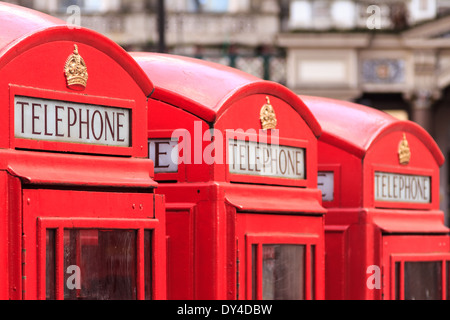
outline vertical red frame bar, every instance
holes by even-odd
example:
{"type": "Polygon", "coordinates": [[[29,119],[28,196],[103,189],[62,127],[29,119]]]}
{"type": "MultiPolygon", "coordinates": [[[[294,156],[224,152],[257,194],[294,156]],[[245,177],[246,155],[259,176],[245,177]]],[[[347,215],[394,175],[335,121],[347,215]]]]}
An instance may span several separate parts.
{"type": "Polygon", "coordinates": [[[46,229],[42,224],[43,224],[41,219],[37,219],[37,230],[38,228],[37,236],[38,256],[37,269],[38,279],[37,290],[38,294],[37,299],[40,300],[46,300],[46,229]]]}
{"type": "Polygon", "coordinates": [[[55,300],[64,300],[64,232],[64,228],[60,227],[49,228],[42,219],[38,218],[37,226],[38,228],[37,232],[38,254],[37,260],[38,278],[37,291],[39,300],[46,300],[46,233],[48,229],[56,230],[55,235],[55,300]]]}
{"type": "Polygon", "coordinates": [[[442,300],[447,300],[447,288],[446,284],[447,280],[447,269],[446,267],[447,261],[448,260],[444,259],[442,261],[442,300]]]}
{"type": "Polygon", "coordinates": [[[136,246],[137,254],[137,261],[136,265],[137,269],[137,300],[145,300],[145,264],[144,241],[144,229],[141,228],[137,230],[137,242],[136,246]]]}
{"type": "MultiPolygon", "coordinates": [[[[56,229],[55,250],[55,271],[56,275],[55,280],[55,291],[56,300],[64,300],[64,227],[60,227],[56,229]]],[[[44,228],[43,233],[45,234],[47,228],[44,228]]],[[[45,258],[44,263],[45,265],[45,258]]]]}
{"type": "Polygon", "coordinates": [[[166,235],[165,206],[165,199],[164,195],[153,194],[153,199],[154,219],[150,229],[150,227],[144,228],[148,230],[152,229],[152,255],[151,259],[152,267],[152,300],[163,300],[167,299],[167,270],[166,266],[167,262],[166,249],[166,235]]]}
{"type": "Polygon", "coordinates": [[[8,257],[2,260],[6,263],[5,267],[7,272],[4,273],[5,281],[5,294],[9,294],[9,299],[14,300],[24,299],[22,274],[23,254],[24,246],[23,248],[22,223],[23,208],[22,203],[23,199],[22,194],[22,186],[20,180],[4,172],[0,175],[4,177],[3,181],[5,189],[1,192],[5,192],[7,201],[4,204],[5,215],[4,213],[5,220],[3,220],[1,232],[7,236],[4,241],[5,247],[0,247],[5,251],[3,257],[8,257]]]}
{"type": "Polygon", "coordinates": [[[11,288],[14,287],[14,282],[11,275],[14,274],[13,257],[12,253],[15,250],[11,246],[14,236],[12,232],[12,225],[9,216],[10,209],[9,206],[9,189],[9,180],[5,171],[0,174],[0,195],[7,201],[2,201],[0,208],[0,255],[3,259],[0,259],[0,300],[7,300],[14,295],[14,290],[11,288]]]}
{"type": "MultiPolygon", "coordinates": [[[[256,294],[255,296],[256,300],[262,300],[263,298],[263,292],[262,294],[263,288],[262,284],[263,280],[263,276],[262,259],[263,255],[262,244],[260,244],[262,243],[256,244],[256,249],[257,247],[255,259],[256,263],[256,280],[255,278],[256,283],[255,284],[256,294]]],[[[253,285],[251,285],[251,293],[253,290],[253,285]]],[[[252,293],[251,298],[254,297],[252,293]]]]}
{"type": "Polygon", "coordinates": [[[305,244],[305,261],[304,259],[305,267],[305,280],[304,278],[305,284],[305,300],[311,300],[313,299],[311,289],[313,284],[312,281],[313,281],[312,276],[314,270],[311,270],[311,244],[307,244],[306,246],[305,244]]]}
{"type": "MultiPolygon", "coordinates": [[[[405,287],[404,280],[404,261],[400,261],[399,276],[398,274],[399,279],[398,280],[399,300],[404,300],[405,298],[404,285],[405,287]]],[[[396,285],[397,283],[393,284],[396,285]]]]}

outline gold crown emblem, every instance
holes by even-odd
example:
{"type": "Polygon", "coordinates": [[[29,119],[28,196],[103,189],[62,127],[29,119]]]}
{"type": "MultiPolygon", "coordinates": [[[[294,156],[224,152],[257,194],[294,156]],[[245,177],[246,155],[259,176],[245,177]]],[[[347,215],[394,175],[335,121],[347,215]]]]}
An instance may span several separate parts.
{"type": "Polygon", "coordinates": [[[262,108],[260,112],[260,118],[263,130],[274,129],[275,129],[277,125],[277,121],[275,112],[273,106],[271,105],[269,97],[266,97],[267,101],[267,105],[266,103],[262,108]]]}
{"type": "Polygon", "coordinates": [[[68,87],[75,90],[82,90],[86,87],[88,78],[87,68],[85,63],[83,59],[79,54],[77,45],[74,45],[74,52],[68,58],[65,64],[64,72],[65,72],[68,87]]]}
{"type": "Polygon", "coordinates": [[[410,148],[405,134],[403,134],[403,138],[399,145],[398,153],[399,161],[401,165],[405,165],[409,164],[411,156],[410,148]]]}

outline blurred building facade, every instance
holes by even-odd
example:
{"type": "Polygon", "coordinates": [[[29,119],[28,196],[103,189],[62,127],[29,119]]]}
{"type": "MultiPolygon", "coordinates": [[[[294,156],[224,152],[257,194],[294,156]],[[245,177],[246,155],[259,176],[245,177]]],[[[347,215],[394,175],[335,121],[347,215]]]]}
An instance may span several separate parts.
{"type": "MultiPolygon", "coordinates": [[[[392,113],[399,117],[416,121],[433,135],[448,160],[450,153],[450,0],[164,0],[10,0],[9,2],[33,8],[61,18],[69,22],[93,29],[107,36],[130,51],[157,51],[159,38],[158,21],[158,11],[161,1],[165,3],[165,45],[169,53],[192,56],[232,66],[262,78],[282,83],[299,94],[323,96],[354,101],[392,113]]],[[[449,160],[441,170],[441,207],[449,216],[450,208],[450,175],[449,160]]]]}
{"type": "Polygon", "coordinates": [[[95,30],[109,37],[129,51],[157,51],[159,43],[158,12],[160,2],[164,2],[165,14],[165,45],[169,53],[192,56],[205,59],[239,68],[259,77],[285,83],[286,75],[286,54],[281,48],[274,46],[276,37],[280,30],[280,7],[277,0],[111,0],[6,0],[9,2],[32,8],[52,15],[72,23],[80,22],[81,26],[95,30]],[[82,13],[77,21],[77,7],[82,13]]]}
{"type": "MultiPolygon", "coordinates": [[[[449,1],[430,0],[378,1],[364,1],[337,0],[333,1],[291,1],[291,10],[286,29],[281,31],[277,38],[277,44],[287,51],[287,86],[300,94],[324,96],[358,102],[393,114],[398,117],[415,121],[427,130],[438,143],[446,159],[450,158],[450,30],[449,1]],[[325,22],[318,22],[315,17],[309,21],[302,16],[307,11],[313,17],[321,12],[325,22]]],[[[446,161],[441,171],[441,184],[440,193],[441,209],[446,212],[447,224],[450,211],[450,162],[446,161]]]]}

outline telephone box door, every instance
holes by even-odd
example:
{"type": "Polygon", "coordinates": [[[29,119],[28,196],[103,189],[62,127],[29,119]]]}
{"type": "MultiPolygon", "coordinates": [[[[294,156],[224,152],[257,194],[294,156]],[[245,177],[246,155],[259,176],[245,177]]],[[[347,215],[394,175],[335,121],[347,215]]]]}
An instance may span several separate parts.
{"type": "Polygon", "coordinates": [[[157,242],[158,221],[154,219],[154,205],[155,199],[153,195],[136,193],[114,193],[95,191],[79,191],[29,188],[23,190],[23,219],[22,294],[24,299],[115,300],[158,299],[159,292],[155,291],[157,278],[158,260],[155,256],[155,251],[159,251],[157,242]]]}
{"type": "Polygon", "coordinates": [[[449,280],[450,263],[449,244],[448,236],[438,235],[432,237],[428,236],[414,235],[385,235],[383,238],[383,275],[380,275],[383,282],[383,299],[396,300],[445,300],[449,298],[449,280]],[[434,246],[435,250],[430,251],[434,246]]]}
{"type": "Polygon", "coordinates": [[[308,300],[323,299],[323,293],[321,289],[323,278],[323,260],[321,256],[323,249],[323,241],[319,232],[321,225],[316,217],[311,217],[277,214],[237,213],[238,247],[237,257],[241,269],[238,274],[239,290],[239,298],[250,300],[308,300]],[[299,226],[308,226],[302,230],[299,226]]]}

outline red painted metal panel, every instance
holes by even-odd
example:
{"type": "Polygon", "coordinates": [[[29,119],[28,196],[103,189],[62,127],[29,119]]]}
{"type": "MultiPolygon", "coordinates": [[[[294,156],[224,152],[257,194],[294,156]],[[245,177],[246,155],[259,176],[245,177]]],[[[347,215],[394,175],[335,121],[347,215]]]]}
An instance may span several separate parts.
{"type": "MultiPolygon", "coordinates": [[[[1,128],[10,130],[1,135],[0,145],[5,148],[18,147],[27,148],[28,144],[24,141],[17,139],[17,144],[12,134],[14,126],[14,98],[14,90],[31,97],[44,95],[46,99],[92,103],[108,106],[115,99],[112,107],[118,107],[117,101],[121,100],[119,107],[132,108],[132,139],[129,148],[115,148],[116,154],[146,157],[147,153],[145,134],[147,126],[146,105],[147,98],[153,91],[153,85],[141,68],[120,46],[98,33],[84,28],[75,28],[65,25],[59,20],[35,11],[8,4],[0,4],[0,24],[3,29],[0,46],[0,86],[2,93],[1,105],[10,106],[10,116],[0,119],[1,128]],[[79,54],[86,63],[88,75],[87,86],[82,92],[74,91],[68,88],[64,72],[64,67],[67,59],[74,51],[74,45],[77,45],[79,54]]],[[[66,152],[70,151],[99,154],[112,153],[114,147],[80,145],[76,146],[42,141],[38,143],[31,141],[33,148],[45,148],[53,151],[66,152]]]]}
{"type": "Polygon", "coordinates": [[[326,128],[321,137],[321,141],[328,142],[362,158],[372,145],[379,139],[389,133],[394,131],[409,132],[421,140],[424,145],[428,147],[439,166],[443,164],[444,158],[442,153],[433,139],[425,130],[415,123],[410,121],[402,121],[398,120],[384,112],[353,103],[326,98],[305,96],[301,95],[300,97],[317,118],[322,128],[326,128]]]}
{"type": "MultiPolygon", "coordinates": [[[[143,92],[146,96],[150,95],[153,90],[153,86],[148,78],[124,50],[118,45],[108,38],[98,33],[88,29],[82,28],[74,28],[68,25],[64,21],[43,13],[22,7],[6,3],[0,4],[0,23],[2,31],[2,35],[0,43],[0,69],[16,57],[32,48],[44,43],[48,43],[58,41],[80,42],[96,48],[100,51],[105,53],[125,69],[128,74],[139,84],[143,92]]],[[[43,61],[52,62],[46,57],[43,61]]]]}
{"type": "Polygon", "coordinates": [[[149,128],[148,135],[148,139],[154,139],[163,138],[170,139],[173,137],[177,139],[178,143],[182,149],[178,166],[178,172],[174,173],[161,173],[155,172],[155,180],[160,181],[175,181],[182,182],[186,181],[195,182],[201,181],[206,182],[211,180],[213,172],[209,166],[205,166],[203,162],[203,150],[211,143],[203,139],[204,134],[209,131],[209,125],[196,116],[186,112],[179,108],[159,101],[150,99],[149,104],[148,124],[149,128]]]}
{"type": "Polygon", "coordinates": [[[166,214],[166,231],[168,236],[167,255],[167,271],[168,277],[167,282],[168,286],[167,291],[167,296],[175,300],[190,300],[194,295],[194,272],[193,257],[191,253],[194,245],[194,226],[195,204],[191,203],[172,203],[167,205],[166,214]]]}
{"type": "Polygon", "coordinates": [[[346,251],[347,245],[346,240],[347,232],[347,226],[325,226],[325,250],[326,254],[325,265],[325,270],[326,288],[332,288],[332,290],[325,290],[325,296],[327,300],[337,300],[342,298],[345,295],[347,284],[345,264],[346,266],[346,251]]]}
{"type": "Polygon", "coordinates": [[[9,287],[9,299],[14,300],[18,300],[22,298],[22,292],[23,288],[22,281],[22,274],[24,266],[22,265],[23,253],[23,242],[26,237],[22,233],[23,210],[22,201],[21,183],[20,180],[7,174],[7,183],[6,187],[8,191],[7,200],[8,206],[8,210],[4,217],[7,217],[8,229],[8,265],[9,287]]]}
{"type": "Polygon", "coordinates": [[[225,193],[226,202],[236,207],[239,211],[252,212],[267,212],[288,214],[305,213],[321,215],[327,211],[321,206],[320,195],[316,190],[302,190],[302,193],[298,190],[290,188],[285,188],[281,187],[268,189],[260,186],[256,186],[252,188],[241,186],[233,186],[233,188],[228,188],[225,193]]]}
{"type": "Polygon", "coordinates": [[[309,110],[300,99],[284,86],[273,82],[265,81],[233,68],[197,59],[179,56],[147,53],[130,53],[152,80],[155,86],[155,90],[152,97],[183,109],[188,112],[196,115],[207,122],[214,122],[233,104],[246,96],[269,93],[286,101],[302,116],[316,136],[320,135],[321,129],[309,110]]]}
{"type": "MultiPolygon", "coordinates": [[[[340,180],[335,180],[334,187],[334,191],[336,198],[334,201],[334,205],[326,201],[323,201],[323,206],[327,208],[345,207],[347,208],[362,206],[363,198],[363,181],[360,174],[363,164],[360,158],[352,154],[350,154],[337,146],[324,142],[319,139],[318,146],[318,171],[329,171],[330,166],[340,168],[339,172],[340,180]],[[322,170],[324,165],[326,169],[322,170]]],[[[335,179],[337,173],[335,171],[335,179]]]]}
{"type": "Polygon", "coordinates": [[[128,159],[108,157],[61,155],[55,154],[33,153],[22,151],[14,151],[2,150],[0,152],[3,156],[0,162],[1,167],[7,169],[10,174],[19,178],[26,184],[63,185],[67,186],[72,185],[97,187],[106,186],[117,187],[146,188],[155,187],[156,183],[151,178],[153,174],[153,168],[152,163],[144,159],[128,159]]]}
{"type": "MultiPolygon", "coordinates": [[[[9,275],[10,265],[9,267],[10,261],[14,261],[14,258],[8,254],[9,250],[7,241],[0,241],[0,255],[3,257],[0,261],[0,285],[0,300],[8,300],[10,292],[9,285],[10,278],[15,279],[9,275]]],[[[0,208],[0,239],[8,239],[9,229],[9,221],[8,217],[9,205],[10,201],[2,201],[0,208]]],[[[9,198],[8,185],[8,175],[4,172],[0,172],[0,197],[5,200],[9,198]]],[[[16,228],[17,226],[16,221],[14,224],[16,228]]],[[[16,250],[16,255],[18,254],[16,250]]]]}
{"type": "Polygon", "coordinates": [[[166,207],[164,195],[158,195],[154,194],[154,216],[155,220],[158,224],[154,229],[152,253],[151,258],[150,256],[152,267],[152,300],[167,300],[167,263],[166,222],[166,207]]]}
{"type": "Polygon", "coordinates": [[[146,108],[146,97],[132,77],[114,60],[96,48],[78,43],[80,53],[86,61],[90,77],[85,90],[81,93],[77,93],[67,88],[64,73],[60,71],[64,66],[66,60],[73,51],[74,42],[67,41],[61,42],[54,41],[47,44],[31,48],[5,66],[0,69],[1,78],[0,87],[4,88],[5,95],[2,95],[2,104],[10,106],[10,116],[2,118],[3,128],[9,128],[9,131],[4,133],[0,142],[5,148],[33,148],[48,149],[55,151],[101,154],[133,155],[139,157],[146,157],[147,153],[146,130],[147,125],[146,108]],[[18,95],[24,95],[28,97],[49,99],[55,101],[72,101],[76,103],[116,107],[131,110],[131,123],[125,127],[130,129],[130,142],[128,147],[111,147],[93,144],[65,143],[41,140],[38,142],[31,140],[28,146],[25,140],[15,138],[14,133],[15,116],[14,111],[14,98],[18,95]],[[42,77],[41,73],[28,72],[29,66],[41,63],[41,56],[47,56],[51,51],[53,59],[45,64],[47,71],[47,77],[42,77]],[[13,84],[13,89],[8,88],[13,84]]]}
{"type": "Polygon", "coordinates": [[[373,223],[386,233],[408,233],[445,234],[449,232],[449,228],[445,226],[442,211],[434,210],[430,210],[425,212],[417,211],[408,213],[407,217],[404,217],[406,213],[401,210],[393,210],[371,209],[367,211],[373,223]]]}

